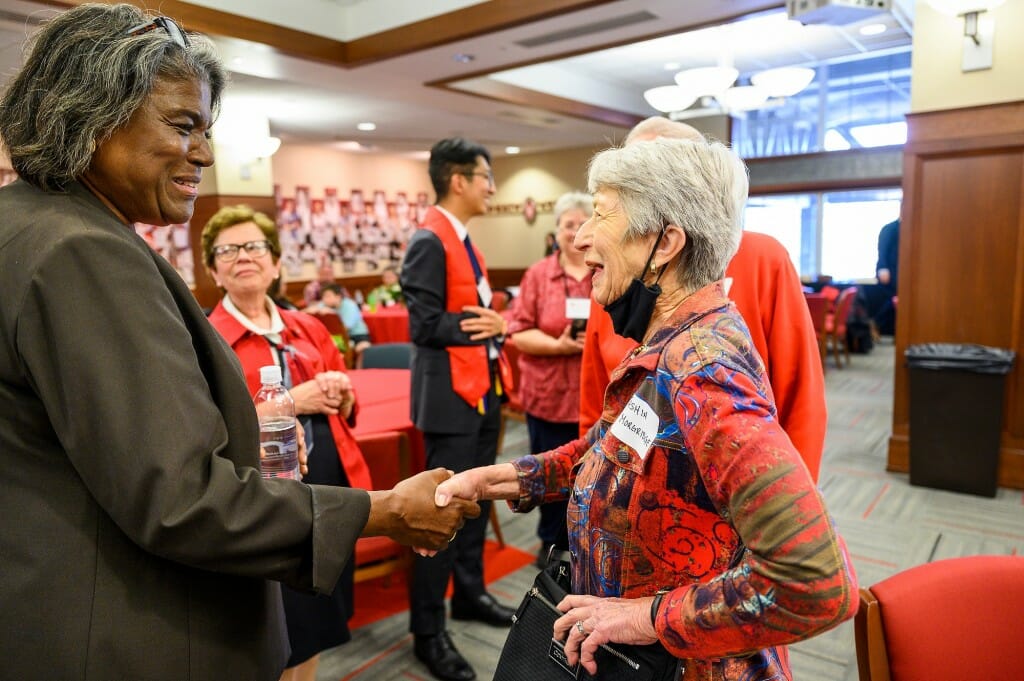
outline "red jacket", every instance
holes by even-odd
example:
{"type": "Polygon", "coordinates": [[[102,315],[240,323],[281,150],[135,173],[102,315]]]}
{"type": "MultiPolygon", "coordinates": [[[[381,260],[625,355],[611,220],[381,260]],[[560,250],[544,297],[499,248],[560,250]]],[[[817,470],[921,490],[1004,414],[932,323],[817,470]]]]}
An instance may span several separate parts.
{"type": "MultiPolygon", "coordinates": [[[[445,274],[447,287],[446,312],[461,314],[464,306],[480,305],[475,274],[465,246],[446,217],[439,211],[432,209],[427,212],[422,228],[434,233],[441,242],[445,252],[445,274]]],[[[489,390],[491,383],[487,345],[450,345],[445,348],[449,357],[453,390],[468,404],[475,407],[489,390]]],[[[481,270],[486,274],[486,267],[482,254],[474,245],[473,250],[481,270]]]]}
{"type": "MultiPolygon", "coordinates": [[[[328,331],[319,320],[306,313],[280,309],[280,314],[285,326],[282,336],[285,343],[294,346],[296,350],[311,362],[309,379],[316,373],[327,371],[345,371],[344,362],[328,331]]],[[[235,352],[241,363],[250,394],[254,396],[260,387],[259,367],[277,363],[267,340],[247,329],[223,307],[220,301],[211,314],[209,320],[235,352]]],[[[369,490],[373,488],[369,470],[347,422],[338,415],[327,416],[340,459],[351,487],[369,490]]],[[[351,418],[353,425],[357,409],[354,405],[351,418]]]]}
{"type": "MultiPolygon", "coordinates": [[[[814,480],[818,479],[827,422],[823,371],[816,336],[798,276],[784,247],[775,239],[764,234],[744,232],[737,252],[726,269],[726,276],[733,279],[728,293],[748,326],[753,343],[761,357],[773,392],[780,424],[800,453],[814,480]]],[[[610,318],[600,305],[592,301],[590,318],[587,325],[581,372],[580,431],[582,436],[600,417],[609,376],[636,343],[615,334],[610,318]]]]}

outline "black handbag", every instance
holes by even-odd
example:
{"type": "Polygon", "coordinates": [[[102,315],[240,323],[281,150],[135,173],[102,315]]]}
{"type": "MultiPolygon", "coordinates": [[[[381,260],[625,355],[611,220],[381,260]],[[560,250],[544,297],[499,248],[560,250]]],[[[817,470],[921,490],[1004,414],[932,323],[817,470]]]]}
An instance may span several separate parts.
{"type": "Polygon", "coordinates": [[[682,660],[672,657],[661,644],[639,645],[613,644],[600,646],[595,656],[598,672],[596,676],[590,675],[579,663],[570,667],[565,656],[563,643],[553,638],[553,624],[562,614],[555,605],[568,593],[549,572],[550,567],[539,573],[532,588],[527,592],[518,608],[495,671],[493,681],[566,681],[570,679],[589,681],[601,680],[650,681],[677,681],[682,675],[682,660]]]}

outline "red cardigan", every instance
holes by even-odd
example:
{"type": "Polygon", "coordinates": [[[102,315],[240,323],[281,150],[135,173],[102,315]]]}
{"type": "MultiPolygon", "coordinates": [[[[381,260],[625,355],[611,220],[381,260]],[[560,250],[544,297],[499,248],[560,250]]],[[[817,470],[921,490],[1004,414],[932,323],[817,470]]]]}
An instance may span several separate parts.
{"type": "MultiPolygon", "coordinates": [[[[816,336],[798,276],[784,247],[774,238],[758,233],[744,232],[737,252],[726,269],[726,276],[733,280],[728,293],[748,326],[753,343],[761,357],[774,395],[780,424],[804,460],[814,480],[818,479],[827,423],[823,370],[816,336]]],[[[602,307],[592,301],[590,318],[587,324],[581,372],[580,431],[582,436],[600,417],[610,373],[637,344],[615,334],[609,317],[602,307]]]]}
{"type": "MultiPolygon", "coordinates": [[[[327,330],[320,321],[306,313],[280,309],[280,314],[284,324],[287,341],[306,357],[314,362],[313,373],[345,370],[344,361],[327,330]]],[[[262,337],[248,330],[224,308],[220,301],[209,317],[210,321],[235,352],[241,363],[250,394],[254,396],[260,387],[259,367],[277,363],[269,343],[262,337]]],[[[338,415],[327,415],[340,460],[352,488],[373,489],[369,470],[347,422],[338,415]]],[[[350,420],[354,426],[357,407],[354,405],[350,420]]]]}

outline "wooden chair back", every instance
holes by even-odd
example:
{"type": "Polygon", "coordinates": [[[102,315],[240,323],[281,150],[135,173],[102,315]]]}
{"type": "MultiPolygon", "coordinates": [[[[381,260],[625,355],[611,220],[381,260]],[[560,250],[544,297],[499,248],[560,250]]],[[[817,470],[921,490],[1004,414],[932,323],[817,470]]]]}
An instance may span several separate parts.
{"type": "Polygon", "coordinates": [[[1020,664],[1016,660],[1024,639],[1021,629],[1024,606],[1024,556],[968,556],[937,561],[910,568],[861,591],[860,607],[855,618],[855,640],[860,681],[917,681],[925,679],[985,679],[989,681],[1014,681],[1021,678],[1020,664]]]}

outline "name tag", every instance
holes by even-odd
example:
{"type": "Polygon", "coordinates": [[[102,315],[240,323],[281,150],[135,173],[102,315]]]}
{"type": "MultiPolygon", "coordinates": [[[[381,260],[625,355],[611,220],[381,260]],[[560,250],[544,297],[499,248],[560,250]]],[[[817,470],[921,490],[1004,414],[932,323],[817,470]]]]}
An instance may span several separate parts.
{"type": "Polygon", "coordinates": [[[578,319],[589,319],[590,307],[590,298],[566,298],[565,313],[566,318],[571,320],[578,319]]]}
{"type": "Polygon", "coordinates": [[[492,291],[486,278],[481,278],[477,283],[477,290],[483,307],[489,307],[492,299],[492,291]]]}
{"type": "Polygon", "coordinates": [[[659,420],[654,410],[648,403],[635,394],[627,404],[611,427],[611,434],[638,453],[641,460],[645,459],[650,450],[658,431],[659,420]]]}

